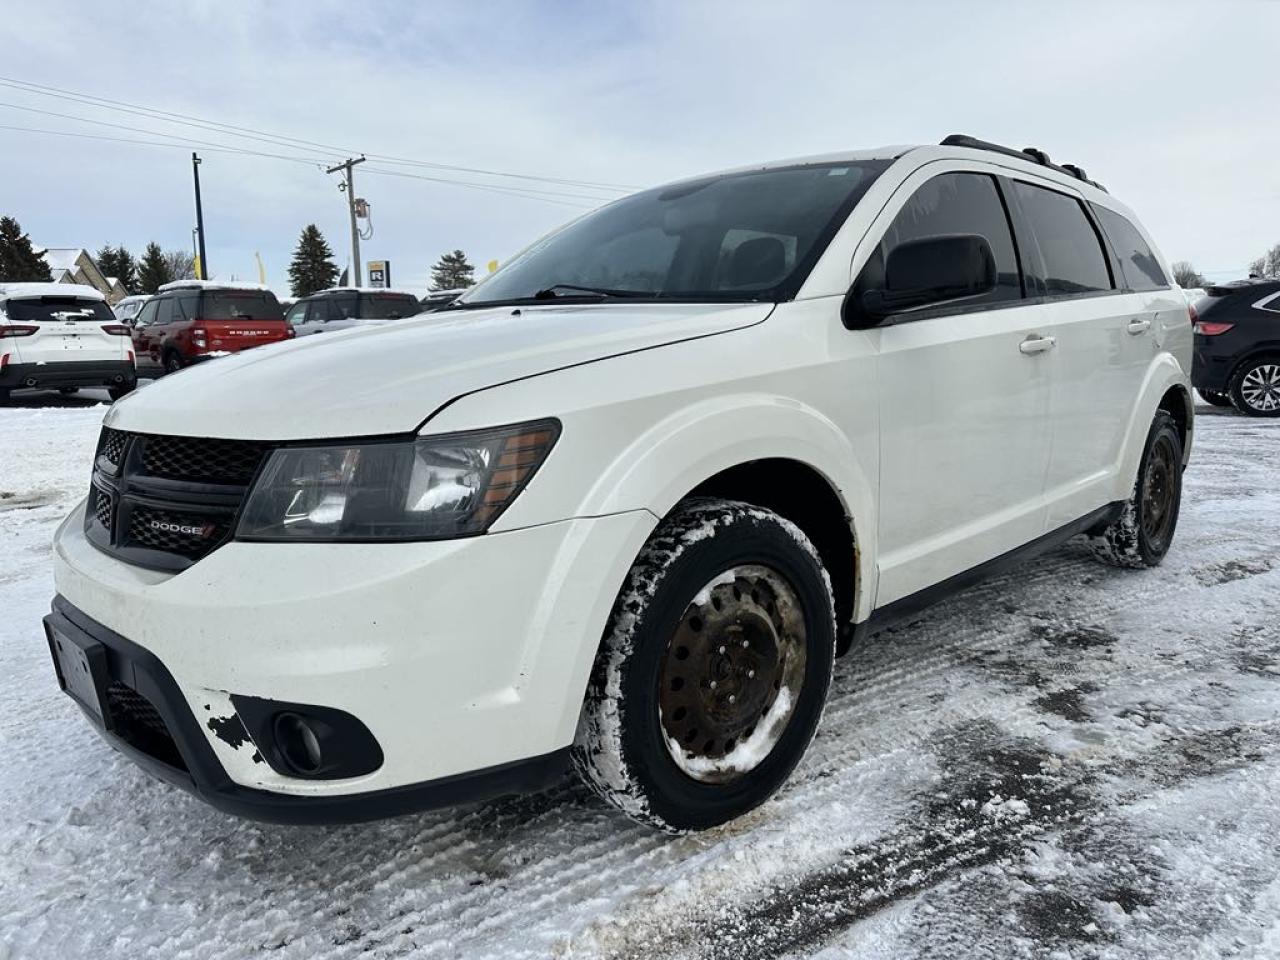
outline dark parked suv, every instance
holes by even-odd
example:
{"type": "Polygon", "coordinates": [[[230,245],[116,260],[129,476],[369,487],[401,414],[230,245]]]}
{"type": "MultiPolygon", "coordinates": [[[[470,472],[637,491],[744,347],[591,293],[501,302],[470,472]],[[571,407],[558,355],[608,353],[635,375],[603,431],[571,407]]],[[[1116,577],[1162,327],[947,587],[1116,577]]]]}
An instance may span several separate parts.
{"type": "Polygon", "coordinates": [[[368,325],[377,325],[421,313],[424,309],[414,295],[390,290],[358,288],[332,288],[301,299],[290,307],[286,316],[299,337],[368,325]]]}
{"type": "Polygon", "coordinates": [[[1262,417],[1280,417],[1280,278],[1264,279],[1252,278],[1209,288],[1206,296],[1195,303],[1193,383],[1198,392],[1210,403],[1221,406],[1233,405],[1244,414],[1262,417]]]}
{"type": "Polygon", "coordinates": [[[284,319],[282,309],[273,292],[261,287],[192,280],[175,282],[161,287],[159,293],[145,303],[134,320],[133,339],[139,370],[146,375],[175,371],[196,362],[291,338],[294,334],[284,319]]]}

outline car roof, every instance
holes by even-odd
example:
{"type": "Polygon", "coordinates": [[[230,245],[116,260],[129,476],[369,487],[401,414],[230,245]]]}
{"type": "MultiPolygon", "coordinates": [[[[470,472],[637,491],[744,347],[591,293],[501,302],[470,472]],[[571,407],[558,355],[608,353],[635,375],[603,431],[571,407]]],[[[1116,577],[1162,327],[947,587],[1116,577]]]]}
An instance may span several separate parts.
{"type": "Polygon", "coordinates": [[[345,286],[328,288],[299,299],[299,301],[345,293],[378,294],[416,297],[416,295],[408,291],[394,288],[362,287],[345,286]]]}
{"type": "Polygon", "coordinates": [[[65,297],[106,302],[103,294],[95,288],[87,285],[44,282],[27,282],[25,283],[8,283],[0,284],[0,301],[15,299],[32,299],[51,296],[65,297]]]}
{"type": "Polygon", "coordinates": [[[263,284],[234,281],[213,281],[189,279],[170,282],[160,286],[156,293],[161,293],[182,290],[226,290],[251,291],[273,293],[271,289],[263,284]]]}

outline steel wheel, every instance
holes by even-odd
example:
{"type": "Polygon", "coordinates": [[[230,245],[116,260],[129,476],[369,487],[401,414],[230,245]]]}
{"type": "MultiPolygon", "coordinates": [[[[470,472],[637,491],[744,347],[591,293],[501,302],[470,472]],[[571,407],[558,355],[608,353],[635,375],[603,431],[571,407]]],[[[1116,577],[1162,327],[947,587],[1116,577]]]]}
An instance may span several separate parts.
{"type": "Polygon", "coordinates": [[[734,567],[705,584],[688,606],[668,646],[659,681],[659,711],[668,753],[683,772],[699,782],[720,784],[733,781],[757,767],[780,740],[797,705],[804,679],[807,643],[803,613],[796,592],[778,572],[759,564],[734,567]]]}
{"type": "Polygon", "coordinates": [[[1258,364],[1245,372],[1240,382],[1239,393],[1244,402],[1250,409],[1265,413],[1271,413],[1280,409],[1280,364],[1271,362],[1258,364]]]}
{"type": "Polygon", "coordinates": [[[1158,553],[1164,551],[1176,515],[1179,481],[1179,469],[1178,459],[1172,443],[1167,436],[1159,436],[1150,450],[1143,479],[1143,489],[1141,519],[1144,534],[1152,548],[1158,553]]]}

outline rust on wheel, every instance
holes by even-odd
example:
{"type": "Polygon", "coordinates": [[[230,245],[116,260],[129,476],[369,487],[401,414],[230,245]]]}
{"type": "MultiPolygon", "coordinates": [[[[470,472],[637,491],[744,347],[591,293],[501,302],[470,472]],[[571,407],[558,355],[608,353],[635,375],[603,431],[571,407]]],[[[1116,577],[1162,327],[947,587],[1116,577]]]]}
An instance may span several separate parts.
{"type": "Polygon", "coordinates": [[[804,616],[794,589],[779,573],[762,565],[744,565],[727,570],[702,587],[687,607],[667,647],[661,672],[658,705],[668,753],[684,773],[701,782],[725,783],[751,771],[765,759],[781,737],[795,709],[805,675],[806,635],[804,616]]]}

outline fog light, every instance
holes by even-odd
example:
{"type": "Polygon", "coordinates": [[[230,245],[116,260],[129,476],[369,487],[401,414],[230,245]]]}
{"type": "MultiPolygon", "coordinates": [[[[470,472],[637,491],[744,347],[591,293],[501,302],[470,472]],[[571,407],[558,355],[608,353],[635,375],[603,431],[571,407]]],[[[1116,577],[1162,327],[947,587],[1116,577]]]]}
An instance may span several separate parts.
{"type": "Polygon", "coordinates": [[[286,712],[277,714],[274,723],[275,741],[280,752],[287,763],[299,773],[306,775],[315,774],[320,768],[322,760],[319,740],[306,719],[297,713],[286,712]]]}

